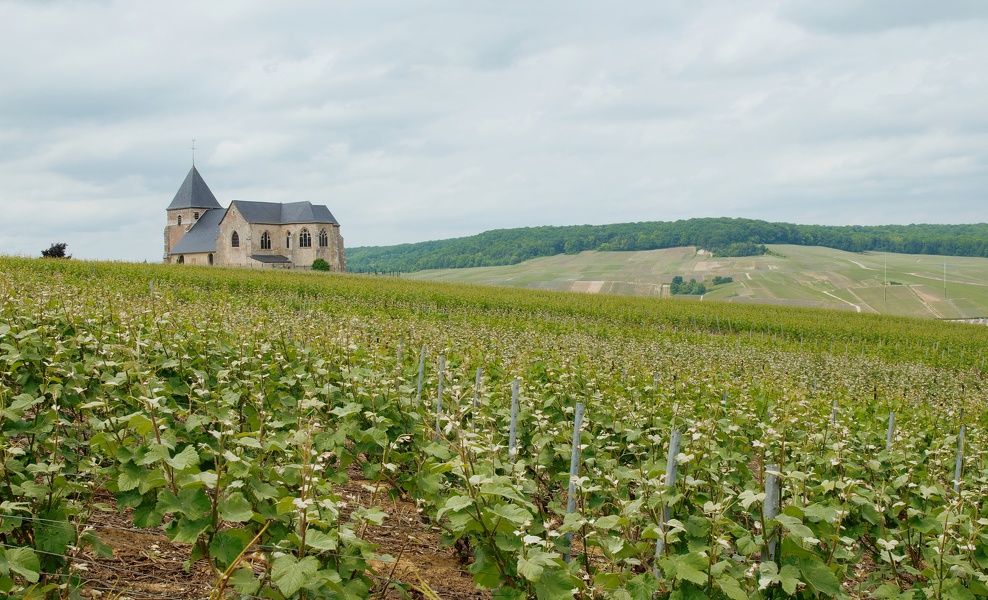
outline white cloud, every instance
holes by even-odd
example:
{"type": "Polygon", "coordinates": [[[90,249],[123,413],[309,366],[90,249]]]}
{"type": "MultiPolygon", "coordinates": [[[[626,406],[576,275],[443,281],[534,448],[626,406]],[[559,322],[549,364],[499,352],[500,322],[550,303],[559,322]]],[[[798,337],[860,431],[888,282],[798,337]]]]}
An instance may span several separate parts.
{"type": "Polygon", "coordinates": [[[160,260],[163,213],[189,168],[191,139],[196,138],[196,164],[219,199],[325,202],[340,220],[348,245],[387,244],[458,236],[498,227],[630,221],[724,215],[818,223],[982,222],[988,171],[988,127],[981,102],[988,90],[983,74],[988,52],[981,39],[988,13],[982,2],[901,0],[856,1],[756,0],[693,2],[400,2],[322,3],[111,1],[0,2],[0,208],[0,252],[36,254],[53,241],[67,241],[76,257],[160,260]]]}

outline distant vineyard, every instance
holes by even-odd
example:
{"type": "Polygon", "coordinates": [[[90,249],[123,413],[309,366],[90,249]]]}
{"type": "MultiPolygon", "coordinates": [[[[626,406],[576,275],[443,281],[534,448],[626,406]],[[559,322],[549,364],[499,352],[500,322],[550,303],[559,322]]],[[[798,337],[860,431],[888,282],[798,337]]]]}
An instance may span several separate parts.
{"type": "Polygon", "coordinates": [[[216,582],[214,597],[317,598],[430,597],[422,582],[395,576],[400,556],[382,554],[365,532],[394,518],[391,496],[415,503],[422,521],[458,549],[476,587],[498,598],[693,598],[846,597],[964,599],[988,596],[988,454],[985,363],[988,329],[972,326],[821,311],[456,287],[379,278],[0,258],[0,589],[15,597],[70,597],[95,585],[81,566],[113,551],[87,524],[100,509],[131,516],[133,524],[191,545],[189,562],[208,564],[216,582]],[[339,492],[355,470],[366,478],[372,502],[353,508],[339,492]]]}
{"type": "Polygon", "coordinates": [[[787,244],[825,247],[854,252],[874,250],[899,253],[981,257],[988,257],[988,224],[952,225],[825,226],[776,223],[748,219],[703,218],[669,222],[645,222],[620,224],[525,228],[489,231],[469,237],[391,246],[351,248],[347,250],[348,269],[357,272],[411,272],[420,270],[510,265],[535,258],[590,250],[603,251],[650,250],[686,246],[697,246],[721,256],[748,256],[765,253],[765,244],[787,244]]]}

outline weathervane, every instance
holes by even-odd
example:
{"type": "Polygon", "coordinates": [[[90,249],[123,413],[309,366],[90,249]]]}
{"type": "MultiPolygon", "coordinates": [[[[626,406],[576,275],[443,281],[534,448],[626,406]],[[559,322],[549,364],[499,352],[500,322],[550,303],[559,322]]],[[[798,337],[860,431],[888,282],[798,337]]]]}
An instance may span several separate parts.
{"type": "Polygon", "coordinates": [[[195,164],[195,139],[192,139],[192,147],[190,148],[192,151],[192,165],[194,168],[195,164]]]}

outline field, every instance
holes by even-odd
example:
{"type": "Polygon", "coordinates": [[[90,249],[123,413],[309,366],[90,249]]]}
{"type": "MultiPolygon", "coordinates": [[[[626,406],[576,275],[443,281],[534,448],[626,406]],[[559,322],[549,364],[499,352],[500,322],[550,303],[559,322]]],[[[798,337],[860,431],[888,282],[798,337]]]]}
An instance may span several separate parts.
{"type": "MultiPolygon", "coordinates": [[[[958,323],[792,307],[562,293],[335,274],[266,272],[185,266],[107,264],[0,258],[0,590],[13,597],[84,598],[617,598],[975,598],[988,596],[988,456],[985,361],[988,328],[958,323]]],[[[954,279],[977,278],[958,263],[954,279]]]]}
{"type": "Polygon", "coordinates": [[[636,252],[589,252],[536,259],[512,266],[424,271],[405,275],[414,279],[509,286],[566,291],[646,296],[668,296],[670,279],[677,275],[710,283],[714,276],[732,277],[735,282],[711,288],[704,299],[734,302],[748,302],[849,310],[860,312],[943,319],[974,319],[988,316],[988,259],[875,253],[852,253],[820,247],[771,245],[772,255],[738,258],[715,258],[692,247],[636,252]]]}

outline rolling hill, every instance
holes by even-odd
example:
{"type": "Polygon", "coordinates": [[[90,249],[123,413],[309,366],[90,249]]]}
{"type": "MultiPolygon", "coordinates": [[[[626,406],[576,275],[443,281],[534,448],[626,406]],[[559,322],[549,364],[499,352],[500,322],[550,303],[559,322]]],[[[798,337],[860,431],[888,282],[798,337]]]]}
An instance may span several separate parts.
{"type": "Polygon", "coordinates": [[[717,257],[695,247],[625,252],[586,252],[537,258],[513,265],[458,269],[428,270],[402,275],[408,278],[579,292],[664,297],[670,296],[669,285],[675,275],[708,283],[708,292],[701,300],[805,306],[938,319],[974,319],[988,317],[988,258],[952,257],[874,252],[854,253],[820,247],[772,244],[768,255],[731,258],[717,257]],[[734,278],[732,283],[710,286],[714,276],[734,278]]]}

